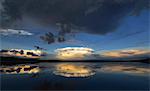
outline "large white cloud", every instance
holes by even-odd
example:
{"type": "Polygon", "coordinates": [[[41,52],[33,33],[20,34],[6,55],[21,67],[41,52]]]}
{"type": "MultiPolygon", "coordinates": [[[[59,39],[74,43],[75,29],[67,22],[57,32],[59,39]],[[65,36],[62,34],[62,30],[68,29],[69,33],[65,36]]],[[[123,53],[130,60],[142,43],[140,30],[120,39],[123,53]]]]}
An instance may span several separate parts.
{"type": "Polygon", "coordinates": [[[94,50],[90,48],[80,47],[65,47],[67,48],[62,48],[55,50],[56,52],[56,57],[59,59],[66,59],[64,60],[70,59],[68,60],[73,59],[81,59],[85,58],[85,57],[93,54],[94,50]]]}
{"type": "Polygon", "coordinates": [[[8,29],[0,29],[0,34],[5,36],[10,35],[32,35],[34,34],[27,31],[22,30],[8,29]]]}

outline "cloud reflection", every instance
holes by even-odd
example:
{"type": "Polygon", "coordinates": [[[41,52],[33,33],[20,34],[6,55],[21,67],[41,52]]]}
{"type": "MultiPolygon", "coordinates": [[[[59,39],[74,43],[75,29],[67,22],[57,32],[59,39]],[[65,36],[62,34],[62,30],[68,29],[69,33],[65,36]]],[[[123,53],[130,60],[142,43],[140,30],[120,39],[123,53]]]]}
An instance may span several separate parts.
{"type": "Polygon", "coordinates": [[[40,72],[40,68],[38,66],[34,65],[19,65],[17,66],[4,67],[0,67],[0,73],[5,74],[29,74],[36,73],[40,72]]]}
{"type": "Polygon", "coordinates": [[[5,74],[31,74],[44,72],[48,72],[48,74],[52,72],[53,74],[65,77],[89,77],[95,75],[106,73],[113,74],[123,74],[130,75],[143,76],[147,76],[150,72],[150,68],[149,70],[148,66],[142,65],[137,65],[133,63],[79,63],[81,64],[75,63],[41,63],[37,65],[36,64],[32,65],[30,64],[14,66],[1,66],[0,69],[0,73],[5,74]]]}
{"type": "Polygon", "coordinates": [[[100,70],[100,72],[104,72],[111,73],[109,72],[116,73],[124,73],[128,74],[141,75],[145,75],[149,73],[150,71],[150,69],[142,67],[133,66],[129,65],[106,65],[108,66],[103,66],[100,70]]]}
{"type": "Polygon", "coordinates": [[[86,77],[94,75],[95,73],[93,70],[88,67],[84,66],[79,66],[72,64],[58,64],[57,66],[56,64],[56,69],[53,73],[56,75],[58,75],[66,77],[86,77]]]}

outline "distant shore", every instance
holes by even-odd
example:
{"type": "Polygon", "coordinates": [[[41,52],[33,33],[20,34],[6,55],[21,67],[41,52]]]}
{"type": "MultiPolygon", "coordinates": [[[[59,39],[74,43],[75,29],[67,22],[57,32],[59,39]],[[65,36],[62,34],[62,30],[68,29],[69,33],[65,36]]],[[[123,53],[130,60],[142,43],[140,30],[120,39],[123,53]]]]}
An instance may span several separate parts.
{"type": "Polygon", "coordinates": [[[36,58],[24,58],[10,57],[0,57],[0,60],[1,64],[12,64],[27,63],[31,63],[46,62],[139,62],[146,63],[150,63],[150,58],[146,58],[141,60],[45,60],[41,59],[43,60],[36,58]]]}

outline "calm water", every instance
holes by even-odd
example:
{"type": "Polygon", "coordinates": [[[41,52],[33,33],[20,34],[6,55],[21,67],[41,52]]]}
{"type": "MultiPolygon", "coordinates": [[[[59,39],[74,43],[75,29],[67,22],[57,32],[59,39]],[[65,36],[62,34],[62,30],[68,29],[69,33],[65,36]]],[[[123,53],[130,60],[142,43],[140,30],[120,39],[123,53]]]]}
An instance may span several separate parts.
{"type": "Polygon", "coordinates": [[[7,66],[2,65],[0,68],[1,72],[1,89],[4,90],[148,90],[149,88],[149,74],[150,70],[148,69],[149,65],[150,64],[140,63],[124,63],[94,63],[85,63],[80,62],[76,63],[66,63],[68,62],[60,63],[49,63],[43,62],[45,63],[27,64],[23,64],[7,66]]]}

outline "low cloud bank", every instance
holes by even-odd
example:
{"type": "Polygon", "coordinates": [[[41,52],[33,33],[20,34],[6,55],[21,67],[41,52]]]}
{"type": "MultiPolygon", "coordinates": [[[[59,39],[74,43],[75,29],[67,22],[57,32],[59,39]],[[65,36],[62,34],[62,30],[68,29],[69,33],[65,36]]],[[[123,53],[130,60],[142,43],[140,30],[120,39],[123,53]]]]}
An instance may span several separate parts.
{"type": "Polygon", "coordinates": [[[34,34],[24,30],[22,30],[8,29],[0,29],[0,35],[6,36],[11,35],[26,35],[29,36],[34,34]]]}
{"type": "Polygon", "coordinates": [[[149,58],[149,56],[150,50],[140,49],[123,49],[121,50],[117,50],[104,52],[100,54],[101,57],[106,58],[114,58],[117,59],[115,58],[120,58],[127,59],[125,58],[131,59],[144,58],[149,58]]]}

